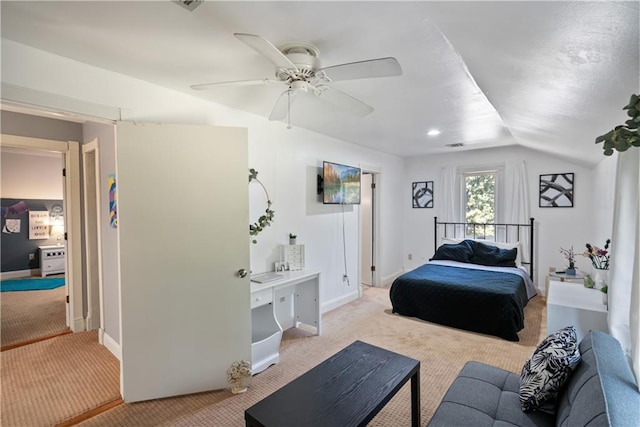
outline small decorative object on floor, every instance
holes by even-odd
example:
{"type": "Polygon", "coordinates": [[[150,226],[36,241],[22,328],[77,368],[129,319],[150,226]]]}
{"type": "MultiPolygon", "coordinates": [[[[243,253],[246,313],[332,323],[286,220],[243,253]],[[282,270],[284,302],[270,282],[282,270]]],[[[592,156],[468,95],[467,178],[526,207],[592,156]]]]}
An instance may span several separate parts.
{"type": "Polygon", "coordinates": [[[251,380],[251,375],[252,375],[250,362],[244,360],[239,361],[234,361],[231,366],[227,371],[227,382],[231,385],[230,389],[233,394],[238,394],[246,392],[251,380]]]}
{"type": "Polygon", "coordinates": [[[597,289],[601,289],[608,284],[607,278],[608,274],[610,257],[608,250],[611,240],[607,239],[603,250],[588,243],[586,245],[587,250],[583,252],[582,256],[590,258],[593,267],[595,287],[597,289]]]}
{"type": "Polygon", "coordinates": [[[569,264],[567,268],[565,273],[568,277],[569,275],[573,276],[576,275],[575,262],[575,256],[574,251],[572,246],[569,250],[561,248],[560,249],[560,253],[562,253],[565,257],[569,264]]]}
{"type": "Polygon", "coordinates": [[[289,234],[289,244],[291,245],[295,245],[296,243],[296,241],[297,235],[290,233],[289,234]]]}

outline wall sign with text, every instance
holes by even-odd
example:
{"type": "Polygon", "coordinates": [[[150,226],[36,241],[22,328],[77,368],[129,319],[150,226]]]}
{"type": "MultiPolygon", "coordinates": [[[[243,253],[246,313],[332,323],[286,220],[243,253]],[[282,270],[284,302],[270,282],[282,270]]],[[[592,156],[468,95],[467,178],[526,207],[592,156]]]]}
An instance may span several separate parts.
{"type": "Polygon", "coordinates": [[[49,212],[45,210],[46,211],[29,211],[29,240],[42,239],[49,239],[49,212]]]}

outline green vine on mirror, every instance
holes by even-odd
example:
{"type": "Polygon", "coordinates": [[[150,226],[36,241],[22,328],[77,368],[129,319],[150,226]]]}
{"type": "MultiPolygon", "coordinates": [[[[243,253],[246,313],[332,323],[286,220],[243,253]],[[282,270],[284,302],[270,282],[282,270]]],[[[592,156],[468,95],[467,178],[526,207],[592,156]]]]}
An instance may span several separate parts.
{"type": "MultiPolygon", "coordinates": [[[[249,183],[254,181],[260,185],[265,193],[267,200],[267,207],[264,214],[259,217],[258,221],[254,223],[249,225],[249,232],[250,236],[257,236],[265,227],[269,226],[273,221],[275,212],[271,208],[272,203],[270,199],[267,191],[265,187],[257,177],[258,173],[255,169],[251,168],[249,171],[249,183]]],[[[252,243],[257,243],[257,239],[253,238],[252,243]]]]}
{"type": "Polygon", "coordinates": [[[640,147],[640,95],[632,94],[628,105],[623,108],[623,110],[628,110],[627,113],[630,118],[622,125],[617,126],[612,130],[607,133],[596,138],[595,143],[603,142],[604,155],[609,156],[613,154],[614,149],[620,152],[624,152],[632,146],[640,147]]]}

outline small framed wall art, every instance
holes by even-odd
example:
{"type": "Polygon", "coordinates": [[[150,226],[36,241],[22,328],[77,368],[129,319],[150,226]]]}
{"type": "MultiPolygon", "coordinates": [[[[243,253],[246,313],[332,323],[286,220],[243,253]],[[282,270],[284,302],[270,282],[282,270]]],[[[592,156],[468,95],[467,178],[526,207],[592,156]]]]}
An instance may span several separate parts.
{"type": "Polygon", "coordinates": [[[433,189],[434,185],[433,181],[426,181],[422,182],[412,182],[412,208],[434,208],[433,189]]]}
{"type": "Polygon", "coordinates": [[[574,173],[559,173],[557,174],[552,174],[540,175],[539,202],[539,207],[574,207],[574,173]]]}

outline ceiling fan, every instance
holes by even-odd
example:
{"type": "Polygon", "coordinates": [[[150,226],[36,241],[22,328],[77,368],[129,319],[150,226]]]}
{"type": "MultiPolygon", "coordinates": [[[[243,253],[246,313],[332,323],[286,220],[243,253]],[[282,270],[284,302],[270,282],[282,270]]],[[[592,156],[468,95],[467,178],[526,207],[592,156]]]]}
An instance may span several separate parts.
{"type": "Polygon", "coordinates": [[[319,58],[319,50],[311,44],[303,42],[289,43],[278,48],[266,39],[258,35],[239,33],[234,33],[235,37],[246,44],[275,65],[275,78],[266,78],[255,80],[230,81],[192,85],[190,89],[203,90],[224,86],[243,86],[277,84],[285,84],[287,88],[279,97],[270,115],[268,120],[280,120],[290,116],[290,109],[292,101],[300,94],[310,94],[339,108],[349,111],[355,115],[363,117],[373,112],[373,107],[337,89],[331,87],[330,82],[337,81],[394,76],[402,75],[402,70],[397,60],[392,57],[381,58],[348,63],[326,67],[322,67],[319,58]]]}

